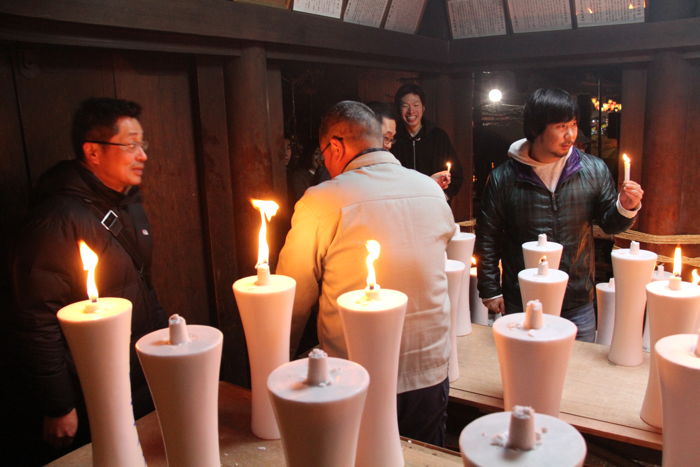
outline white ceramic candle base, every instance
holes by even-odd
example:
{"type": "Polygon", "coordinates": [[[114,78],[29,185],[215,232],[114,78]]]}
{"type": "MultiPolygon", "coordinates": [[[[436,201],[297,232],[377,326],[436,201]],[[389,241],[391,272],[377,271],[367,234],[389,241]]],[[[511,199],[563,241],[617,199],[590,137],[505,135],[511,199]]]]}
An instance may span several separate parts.
{"type": "Polygon", "coordinates": [[[488,325],[488,310],[483,303],[479,295],[477,285],[477,271],[476,267],[470,267],[470,281],[469,285],[470,301],[471,322],[482,325],[488,325]]]}
{"type": "Polygon", "coordinates": [[[615,279],[615,316],[613,332],[608,358],[613,363],[624,366],[636,366],[641,364],[643,360],[642,345],[644,314],[646,299],[645,285],[651,281],[652,274],[657,258],[655,253],[644,250],[639,250],[638,254],[631,254],[629,249],[618,249],[611,253],[612,258],[613,272],[615,279]]]}
{"type": "MultiPolygon", "coordinates": [[[[649,323],[649,315],[648,310],[645,314],[644,330],[643,335],[643,350],[646,352],[651,352],[650,324],[649,323]]],[[[652,282],[656,281],[667,280],[672,277],[672,273],[664,270],[663,265],[659,265],[652,273],[652,282]]]]}
{"type": "Polygon", "coordinates": [[[538,438],[533,450],[516,450],[507,447],[509,435],[509,423],[511,419],[511,412],[497,412],[478,418],[465,427],[460,434],[459,443],[464,465],[471,467],[484,466],[493,467],[510,466],[565,467],[583,466],[586,455],[586,443],[581,434],[569,424],[549,415],[536,413],[534,422],[538,438]]]}
{"type": "Polygon", "coordinates": [[[238,280],[232,285],[244,329],[251,371],[252,406],[251,429],[256,436],[263,439],[279,439],[280,435],[267,389],[267,379],[271,371],[280,365],[289,361],[291,320],[296,283],[292,278],[281,275],[271,275],[268,285],[256,285],[257,276],[249,276],[238,280]]]}
{"type": "MultiPolygon", "coordinates": [[[[649,317],[651,340],[652,346],[661,338],[675,334],[679,334],[695,332],[700,324],[700,286],[685,282],[681,282],[681,290],[671,290],[668,286],[668,281],[657,281],[647,284],[647,313],[649,317]]],[[[652,348],[648,383],[640,415],[645,422],[660,429],[663,424],[663,419],[660,389],[653,346],[652,348]]]]}
{"type": "Polygon", "coordinates": [[[542,315],[544,326],[539,329],[525,329],[521,326],[525,319],[525,313],[514,313],[502,317],[494,322],[493,333],[498,355],[504,398],[504,407],[512,407],[516,405],[530,406],[537,412],[558,416],[566,372],[577,330],[573,323],[563,318],[546,314],[542,315]]]}
{"type": "MultiPolygon", "coordinates": [[[[475,235],[470,233],[462,232],[457,232],[451,239],[446,248],[447,255],[449,259],[460,261],[466,265],[471,264],[471,260],[475,241],[475,235]]],[[[457,327],[457,336],[463,336],[472,333],[469,293],[469,271],[465,270],[465,275],[460,292],[457,327]]]]}
{"type": "Polygon", "coordinates": [[[361,423],[356,462],[358,466],[382,466],[391,467],[404,465],[398,427],[396,396],[401,337],[407,302],[407,296],[401,292],[382,288],[378,294],[379,299],[365,300],[365,291],[352,291],[341,295],[337,300],[344,329],[344,334],[348,349],[349,359],[358,363],[367,369],[370,376],[370,384],[361,423]]]}
{"type": "Polygon", "coordinates": [[[654,347],[657,368],[658,368],[663,408],[663,467],[700,466],[700,445],[697,440],[700,432],[700,375],[700,357],[696,356],[695,351],[698,340],[698,334],[682,334],[661,338],[654,347]]]}
{"type": "Polygon", "coordinates": [[[100,298],[95,304],[87,300],[69,305],[59,310],[57,316],[73,357],[86,403],[92,441],[93,466],[146,466],[135,425],[131,400],[130,376],[130,344],[132,303],[122,298],[100,298]],[[87,307],[94,307],[96,311],[88,312],[87,307]]]}
{"type": "Polygon", "coordinates": [[[595,342],[599,344],[609,346],[611,342],[614,324],[615,308],[615,290],[614,283],[607,282],[605,283],[597,283],[596,288],[597,312],[597,329],[595,342]]]}
{"type": "Polygon", "coordinates": [[[450,307],[451,321],[450,332],[451,348],[448,366],[448,376],[450,382],[457,380],[460,377],[457,350],[457,328],[459,301],[462,285],[465,275],[465,265],[462,261],[450,260],[446,260],[446,271],[448,283],[448,294],[450,302],[450,307]]]}
{"type": "Polygon", "coordinates": [[[355,465],[357,445],[361,420],[369,383],[369,374],[361,365],[347,360],[326,357],[329,377],[325,384],[310,384],[307,378],[310,359],[298,360],[284,364],[272,372],[268,379],[268,386],[281,434],[287,466],[292,467],[334,466],[351,467],[355,465]]]}
{"type": "Polygon", "coordinates": [[[137,341],[136,349],[153,398],[164,442],[168,467],[217,467],[221,465],[218,430],[218,393],[223,334],[216,328],[198,325],[183,325],[188,341],[174,345],[168,328],[152,332],[137,341]]]}
{"type": "Polygon", "coordinates": [[[537,241],[526,242],[522,244],[523,257],[525,269],[533,268],[537,267],[542,256],[546,256],[550,268],[558,270],[563,249],[562,245],[558,243],[545,240],[544,245],[537,241]]]}
{"type": "Polygon", "coordinates": [[[527,302],[533,300],[538,299],[542,304],[543,312],[550,315],[561,316],[562,305],[568,281],[568,274],[557,269],[553,269],[549,268],[545,275],[540,275],[537,268],[526,269],[519,272],[518,277],[523,308],[525,309],[527,302]]]}

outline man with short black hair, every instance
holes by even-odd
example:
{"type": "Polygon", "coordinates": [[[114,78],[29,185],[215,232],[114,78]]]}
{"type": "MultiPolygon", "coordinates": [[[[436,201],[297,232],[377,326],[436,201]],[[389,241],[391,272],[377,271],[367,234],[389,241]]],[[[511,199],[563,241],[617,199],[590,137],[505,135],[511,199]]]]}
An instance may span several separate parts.
{"type": "Polygon", "coordinates": [[[475,253],[479,260],[478,275],[479,294],[490,311],[496,313],[513,313],[523,311],[517,275],[524,267],[522,243],[535,240],[543,233],[552,241],[563,244],[563,251],[559,268],[570,275],[560,316],[571,320],[578,328],[577,339],[592,342],[595,335],[595,317],[593,309],[595,260],[592,227],[595,222],[609,234],[621,232],[631,226],[641,205],[643,191],[637,182],[624,181],[619,197],[607,167],[601,159],[585,153],[575,147],[577,132],[577,104],[567,92],[559,89],[538,89],[527,99],[523,114],[523,128],[526,138],[512,143],[508,154],[510,159],[493,170],[486,183],[477,220],[475,253]],[[503,268],[502,286],[499,259],[503,268]]]}
{"type": "Polygon", "coordinates": [[[381,287],[399,290],[409,295],[400,351],[397,400],[400,431],[402,435],[439,445],[444,443],[448,391],[447,366],[450,349],[449,328],[450,323],[445,270],[445,247],[455,231],[454,218],[441,190],[429,177],[402,167],[393,155],[382,148],[382,132],[372,110],[360,102],[344,101],[332,107],[322,119],[319,135],[319,141],[324,160],[332,179],[308,189],[296,205],[291,228],[279,257],[277,272],[293,277],[297,283],[293,314],[291,344],[295,349],[312,307],[319,304],[317,329],[321,347],[331,356],[347,358],[347,350],[336,300],[342,293],[366,287],[365,244],[371,238],[381,244],[381,256],[375,264],[377,280],[381,287]]]}
{"type": "Polygon", "coordinates": [[[373,111],[377,120],[381,126],[381,132],[383,136],[383,148],[388,151],[390,151],[395,141],[396,129],[396,117],[391,105],[387,103],[375,101],[367,103],[368,107],[373,111]]]}
{"type": "Polygon", "coordinates": [[[86,298],[86,280],[79,253],[78,242],[83,240],[100,258],[95,274],[100,295],[126,298],[132,302],[131,365],[130,371],[134,411],[137,418],[152,410],[148,388],[134,351],[134,342],[149,332],[167,326],[165,315],[158,301],[150,279],[151,261],[151,236],[139,189],[147,159],[147,144],[139,119],[142,107],[133,102],[108,98],[92,98],[83,102],[74,116],[72,136],[75,159],[61,161],[41,177],[33,193],[32,213],[18,240],[13,258],[14,320],[20,361],[36,408],[43,418],[43,440],[55,448],[63,449],[72,445],[77,434],[86,442],[86,430],[82,398],[74,365],[56,316],[61,307],[86,298]]]}

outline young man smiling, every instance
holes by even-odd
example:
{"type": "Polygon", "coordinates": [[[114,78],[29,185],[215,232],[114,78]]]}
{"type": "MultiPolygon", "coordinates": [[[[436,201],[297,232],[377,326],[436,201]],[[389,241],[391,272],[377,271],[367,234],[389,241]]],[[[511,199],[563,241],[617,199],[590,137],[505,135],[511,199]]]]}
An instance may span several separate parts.
{"type": "Polygon", "coordinates": [[[630,227],[641,205],[643,191],[637,182],[625,181],[618,197],[611,175],[602,159],[579,151],[574,145],[577,135],[576,104],[567,92],[559,89],[538,89],[527,99],[523,114],[523,127],[526,138],[513,143],[508,151],[510,159],[492,171],[486,184],[477,221],[475,252],[479,260],[478,277],[479,294],[490,311],[497,313],[511,313],[523,311],[517,276],[524,266],[521,244],[527,241],[537,240],[538,234],[545,233],[549,239],[564,245],[560,269],[570,274],[561,315],[578,325],[578,340],[594,341],[595,319],[593,308],[594,278],[594,248],[592,225],[596,222],[606,233],[617,233],[630,227]],[[503,269],[502,283],[498,264],[500,259],[503,269]]]}

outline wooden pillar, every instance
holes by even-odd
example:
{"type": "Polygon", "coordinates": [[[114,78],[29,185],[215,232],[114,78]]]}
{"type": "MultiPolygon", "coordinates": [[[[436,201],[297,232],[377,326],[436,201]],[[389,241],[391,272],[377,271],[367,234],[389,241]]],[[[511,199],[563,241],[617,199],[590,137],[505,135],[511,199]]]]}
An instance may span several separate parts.
{"type": "MultiPolygon", "coordinates": [[[[648,70],[645,121],[644,160],[642,170],[642,186],[645,191],[639,229],[645,233],[665,235],[684,233],[679,231],[679,224],[682,207],[683,189],[682,185],[686,144],[686,135],[692,86],[690,65],[676,53],[666,52],[653,57],[648,70]]],[[[672,254],[673,246],[652,246],[651,249],[668,256],[672,254]]]]}
{"type": "Polygon", "coordinates": [[[637,181],[642,180],[642,168],[644,164],[643,154],[644,144],[645,108],[647,81],[647,72],[643,69],[625,69],[622,74],[622,92],[621,101],[623,105],[620,129],[620,140],[618,168],[618,183],[622,183],[624,176],[624,169],[622,159],[622,154],[626,154],[632,159],[631,174],[631,179],[637,181]]]}
{"type": "Polygon", "coordinates": [[[266,52],[262,46],[254,45],[242,50],[242,55],[226,64],[225,72],[227,122],[229,141],[229,153],[233,191],[233,204],[235,209],[238,270],[241,276],[254,274],[257,257],[257,235],[260,223],[260,214],[250,203],[251,198],[269,199],[274,197],[272,168],[269,142],[267,68],[266,52]]]}
{"type": "Polygon", "coordinates": [[[452,207],[456,221],[468,220],[474,217],[472,201],[473,197],[474,154],[473,147],[473,123],[474,87],[473,74],[465,77],[452,77],[452,105],[454,109],[454,123],[455,129],[453,143],[463,169],[464,182],[461,189],[452,202],[452,207]]]}

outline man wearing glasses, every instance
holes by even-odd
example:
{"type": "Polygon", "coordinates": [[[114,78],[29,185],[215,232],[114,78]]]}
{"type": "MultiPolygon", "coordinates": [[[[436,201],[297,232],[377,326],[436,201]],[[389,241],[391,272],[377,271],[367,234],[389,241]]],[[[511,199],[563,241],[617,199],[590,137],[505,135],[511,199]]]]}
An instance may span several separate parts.
{"type": "Polygon", "coordinates": [[[134,352],[134,342],[147,333],[166,326],[167,322],[151,283],[151,236],[139,189],[148,157],[146,152],[148,148],[139,119],[142,107],[133,102],[108,98],[91,98],[81,104],[73,118],[72,141],[76,159],[61,161],[39,179],[33,195],[32,213],[19,238],[13,259],[14,323],[17,338],[18,360],[26,380],[29,396],[40,420],[42,440],[55,451],[47,450],[46,456],[55,456],[67,447],[76,447],[89,440],[82,398],[75,369],[55,315],[62,306],[86,299],[86,281],[77,244],[82,239],[100,257],[95,276],[100,295],[126,298],[132,302],[131,365],[132,397],[136,418],[152,409],[147,386],[134,352]]]}
{"type": "Polygon", "coordinates": [[[295,349],[314,305],[319,305],[317,330],[321,347],[331,356],[347,358],[347,350],[336,300],[342,293],[365,288],[367,275],[365,243],[372,238],[381,244],[381,256],[375,263],[378,284],[384,288],[400,290],[409,296],[403,329],[399,365],[397,402],[400,433],[405,436],[438,445],[444,442],[448,392],[447,365],[449,354],[449,307],[445,269],[445,247],[455,231],[454,219],[441,188],[427,176],[401,166],[398,160],[382,147],[382,133],[374,112],[360,102],[344,101],[332,107],[321,120],[319,142],[331,179],[307,190],[295,207],[291,228],[279,258],[277,273],[293,277],[297,283],[293,313],[291,343],[295,349]]]}

